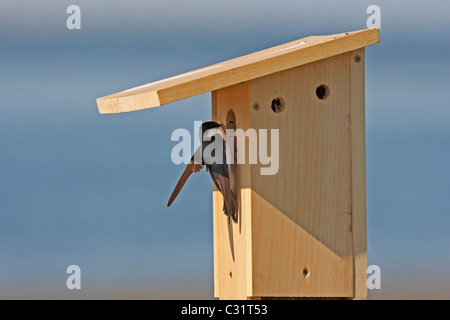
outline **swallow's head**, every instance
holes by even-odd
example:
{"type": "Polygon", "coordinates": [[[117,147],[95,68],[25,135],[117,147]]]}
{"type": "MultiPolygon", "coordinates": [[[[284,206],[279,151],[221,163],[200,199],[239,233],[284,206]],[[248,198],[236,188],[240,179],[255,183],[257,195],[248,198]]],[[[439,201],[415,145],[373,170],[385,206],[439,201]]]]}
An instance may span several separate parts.
{"type": "Polygon", "coordinates": [[[199,130],[199,132],[200,140],[203,141],[203,137],[207,137],[210,141],[212,137],[218,133],[218,129],[224,126],[214,121],[208,121],[203,123],[202,124],[199,130]]]}
{"type": "Polygon", "coordinates": [[[207,130],[217,128],[221,126],[220,124],[214,121],[209,121],[202,123],[201,127],[203,132],[206,132],[207,130]]]}

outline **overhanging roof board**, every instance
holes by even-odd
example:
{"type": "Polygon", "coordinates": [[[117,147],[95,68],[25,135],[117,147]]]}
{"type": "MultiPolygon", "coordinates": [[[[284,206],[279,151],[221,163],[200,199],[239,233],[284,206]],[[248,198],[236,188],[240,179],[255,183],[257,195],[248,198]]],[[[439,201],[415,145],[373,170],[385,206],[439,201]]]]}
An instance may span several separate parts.
{"type": "Polygon", "coordinates": [[[370,45],[379,42],[379,30],[375,28],[325,36],[311,36],[243,56],[186,73],[137,87],[102,97],[97,99],[98,108],[100,113],[121,113],[155,107],[207,92],[216,90],[242,82],[323,59],[370,45]]]}

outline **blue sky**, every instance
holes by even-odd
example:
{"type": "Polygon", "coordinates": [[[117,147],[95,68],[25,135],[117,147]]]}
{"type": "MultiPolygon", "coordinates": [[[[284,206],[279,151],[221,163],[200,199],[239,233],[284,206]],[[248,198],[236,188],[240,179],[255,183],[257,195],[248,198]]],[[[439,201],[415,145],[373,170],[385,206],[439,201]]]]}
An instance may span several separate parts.
{"type": "Polygon", "coordinates": [[[366,7],[371,4],[380,5],[382,16],[381,42],[366,50],[367,167],[369,264],[378,264],[382,271],[382,290],[369,293],[374,298],[450,297],[450,192],[450,89],[450,44],[446,40],[450,31],[449,2],[433,0],[422,6],[405,1],[339,1],[319,1],[301,4],[297,1],[115,1],[77,1],[82,13],[81,31],[66,30],[68,1],[6,1],[0,2],[0,297],[91,297],[210,298],[212,294],[212,184],[207,174],[193,175],[173,207],[166,209],[166,201],[182,169],[170,162],[171,133],[176,127],[192,128],[193,120],[210,120],[210,94],[204,94],[155,109],[117,115],[99,115],[94,101],[98,97],[313,34],[330,34],[366,28],[366,7]],[[67,291],[65,268],[77,263],[82,269],[82,291],[67,291]]]}

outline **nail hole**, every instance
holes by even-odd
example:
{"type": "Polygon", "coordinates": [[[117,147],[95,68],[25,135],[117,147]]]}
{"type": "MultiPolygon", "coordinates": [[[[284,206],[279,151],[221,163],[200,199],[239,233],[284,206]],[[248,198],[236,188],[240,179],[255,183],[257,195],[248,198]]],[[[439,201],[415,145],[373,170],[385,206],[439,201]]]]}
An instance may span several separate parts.
{"type": "Polygon", "coordinates": [[[229,274],[230,278],[232,278],[232,273],[231,270],[229,274]]]}
{"type": "Polygon", "coordinates": [[[330,90],[328,86],[323,84],[316,88],[316,95],[318,99],[322,100],[326,100],[328,97],[330,93],[330,90]]]}
{"type": "Polygon", "coordinates": [[[308,269],[309,268],[305,268],[304,267],[303,272],[304,277],[308,277],[310,273],[308,269]]]}
{"type": "Polygon", "coordinates": [[[260,107],[261,106],[257,103],[254,103],[253,105],[253,109],[256,111],[258,111],[260,107]]]}
{"type": "Polygon", "coordinates": [[[280,97],[276,97],[276,98],[272,100],[271,107],[271,108],[275,113],[279,113],[283,111],[285,109],[286,105],[285,101],[284,99],[280,97]]]}

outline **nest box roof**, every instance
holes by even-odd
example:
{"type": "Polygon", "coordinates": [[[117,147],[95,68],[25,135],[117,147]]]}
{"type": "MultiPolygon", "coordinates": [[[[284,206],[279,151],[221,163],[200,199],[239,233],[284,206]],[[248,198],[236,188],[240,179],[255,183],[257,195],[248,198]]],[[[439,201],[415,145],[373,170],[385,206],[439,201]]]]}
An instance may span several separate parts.
{"type": "Polygon", "coordinates": [[[311,36],[216,64],[179,75],[133,88],[97,99],[98,108],[100,113],[121,113],[159,106],[203,93],[220,89],[232,85],[323,59],[370,45],[379,42],[379,29],[367,29],[363,30],[325,36],[311,36]]]}

